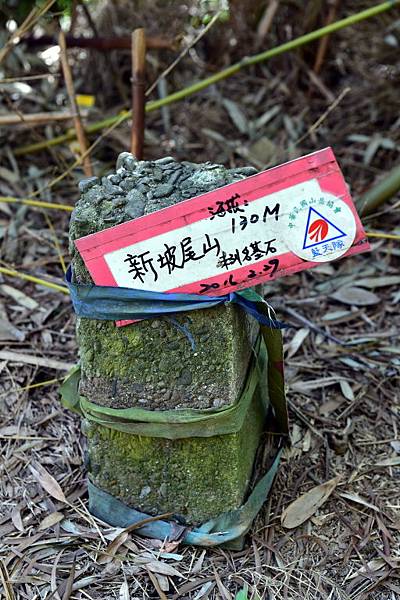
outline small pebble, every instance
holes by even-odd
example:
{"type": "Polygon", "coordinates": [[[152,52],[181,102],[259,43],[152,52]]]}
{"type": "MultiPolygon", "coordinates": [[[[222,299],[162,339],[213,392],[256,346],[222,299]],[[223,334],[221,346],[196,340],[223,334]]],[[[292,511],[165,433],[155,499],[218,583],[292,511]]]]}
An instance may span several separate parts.
{"type": "Polygon", "coordinates": [[[168,183],[169,184],[162,184],[158,186],[157,187],[153,192],[153,198],[159,198],[171,195],[174,189],[172,184],[168,183]]]}
{"type": "Polygon", "coordinates": [[[120,184],[120,188],[124,191],[127,192],[131,190],[135,187],[136,182],[135,179],[131,178],[132,177],[128,177],[123,180],[122,180],[120,184]]]}
{"type": "Polygon", "coordinates": [[[80,192],[83,193],[90,189],[92,187],[99,182],[99,178],[94,176],[92,177],[86,178],[79,181],[78,186],[80,192]]]}
{"type": "Polygon", "coordinates": [[[151,493],[151,489],[150,486],[144,486],[141,491],[139,497],[140,499],[144,499],[146,497],[151,493]]]}
{"type": "Polygon", "coordinates": [[[163,171],[159,168],[154,168],[151,179],[154,181],[152,182],[161,182],[163,178],[163,171]]]}
{"type": "Polygon", "coordinates": [[[176,170],[171,176],[168,181],[168,184],[172,186],[177,182],[181,175],[181,171],[180,170],[176,170]]]}
{"type": "Polygon", "coordinates": [[[127,202],[126,198],[124,197],[119,196],[113,200],[113,207],[118,208],[125,206],[127,202]]]}
{"type": "Polygon", "coordinates": [[[117,185],[113,185],[110,180],[106,177],[102,177],[102,182],[103,190],[110,196],[119,195],[123,194],[123,190],[118,186],[117,185]]]}
{"type": "Polygon", "coordinates": [[[128,170],[133,170],[138,162],[136,158],[134,155],[128,152],[124,152],[120,154],[119,155],[117,159],[116,166],[117,170],[122,167],[128,170]]]}
{"type": "Polygon", "coordinates": [[[122,177],[118,174],[112,174],[114,175],[110,175],[108,178],[111,183],[115,185],[119,185],[122,179],[122,177]]]}
{"type": "Polygon", "coordinates": [[[257,169],[253,167],[249,166],[245,167],[242,167],[228,170],[230,171],[228,172],[235,176],[236,175],[241,175],[250,176],[258,173],[257,169]]]}
{"type": "Polygon", "coordinates": [[[157,165],[163,165],[171,163],[175,163],[175,159],[174,158],[170,156],[165,156],[167,157],[163,157],[154,161],[157,165]]]}
{"type": "Polygon", "coordinates": [[[134,203],[132,202],[140,203],[144,205],[145,201],[145,197],[144,196],[141,192],[136,189],[131,189],[126,196],[126,199],[128,203],[134,203]]]}
{"type": "Polygon", "coordinates": [[[125,212],[128,216],[132,218],[132,219],[137,218],[143,215],[145,204],[145,197],[138,190],[134,189],[127,194],[126,199],[127,203],[126,205],[125,212]]]}
{"type": "Polygon", "coordinates": [[[104,191],[102,186],[97,184],[85,191],[84,196],[84,200],[90,203],[90,204],[94,204],[96,205],[100,203],[105,197],[104,191]]]}

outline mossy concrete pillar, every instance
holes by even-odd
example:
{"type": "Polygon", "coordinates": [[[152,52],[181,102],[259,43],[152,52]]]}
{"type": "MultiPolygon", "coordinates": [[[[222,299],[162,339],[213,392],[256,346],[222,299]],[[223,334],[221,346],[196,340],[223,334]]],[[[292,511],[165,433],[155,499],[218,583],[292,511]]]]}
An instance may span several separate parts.
{"type": "MultiPolygon", "coordinates": [[[[138,406],[148,410],[160,411],[186,408],[203,409],[230,405],[236,401],[243,388],[258,327],[236,306],[220,306],[215,308],[177,315],[178,322],[188,326],[196,344],[193,351],[184,333],[163,319],[145,321],[118,328],[111,322],[78,318],[77,329],[82,373],[80,393],[96,404],[117,408],[138,406]]],[[[175,440],[131,435],[92,424],[84,426],[88,441],[89,475],[94,484],[136,508],[149,513],[175,512],[192,524],[216,516],[220,512],[236,508],[241,504],[246,493],[263,424],[257,403],[253,403],[239,432],[223,436],[187,438],[175,440]]],[[[255,172],[252,168],[228,170],[219,165],[209,164],[178,163],[169,156],[153,162],[137,160],[126,152],[118,158],[116,172],[101,179],[93,178],[82,181],[80,187],[81,194],[71,219],[70,232],[71,250],[75,282],[88,283],[91,279],[73,243],[78,238],[157,210],[239,180],[255,172]]]]}

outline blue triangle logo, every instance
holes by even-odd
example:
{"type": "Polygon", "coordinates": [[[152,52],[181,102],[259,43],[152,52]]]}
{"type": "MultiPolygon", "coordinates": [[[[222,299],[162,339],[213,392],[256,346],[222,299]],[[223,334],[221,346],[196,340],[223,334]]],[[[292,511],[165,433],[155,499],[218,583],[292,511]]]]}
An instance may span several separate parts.
{"type": "Polygon", "coordinates": [[[346,236],[347,234],[341,230],[338,226],[334,224],[328,219],[312,207],[310,206],[305,231],[303,246],[303,249],[306,249],[330,242],[346,236]],[[311,228],[315,225],[314,229],[310,233],[310,226],[311,228]],[[327,237],[328,233],[331,236],[327,237]]]}

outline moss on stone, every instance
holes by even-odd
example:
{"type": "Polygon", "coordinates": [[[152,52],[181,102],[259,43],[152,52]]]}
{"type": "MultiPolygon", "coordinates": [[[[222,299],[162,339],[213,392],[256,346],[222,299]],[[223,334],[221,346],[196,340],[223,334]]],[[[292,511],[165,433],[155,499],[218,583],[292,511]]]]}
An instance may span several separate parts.
{"type": "Polygon", "coordinates": [[[189,523],[196,524],[214,517],[223,512],[238,508],[243,502],[253,469],[253,462],[262,432],[265,415],[257,393],[240,431],[230,435],[173,440],[132,435],[87,423],[84,430],[88,438],[89,471],[92,482],[121,500],[128,505],[150,514],[172,512],[189,523]]]}
{"type": "MultiPolygon", "coordinates": [[[[119,328],[114,323],[84,319],[78,320],[77,328],[82,372],[81,393],[93,402],[117,408],[139,405],[152,409],[164,409],[188,407],[201,408],[216,407],[232,403],[238,396],[251,355],[251,346],[256,336],[258,327],[255,321],[248,319],[238,307],[221,307],[207,310],[183,313],[176,319],[188,327],[196,342],[195,353],[184,334],[167,321],[159,319],[119,328]]],[[[179,163],[168,157],[155,161],[135,161],[132,156],[125,154],[118,160],[116,172],[101,180],[93,178],[81,184],[81,197],[71,218],[70,235],[75,281],[90,282],[90,277],[73,243],[75,239],[131,219],[132,210],[137,210],[137,216],[174,204],[182,200],[241,179],[249,173],[240,169],[227,170],[222,165],[179,163]],[[169,182],[178,179],[173,185],[169,182]]]]}
{"type": "Polygon", "coordinates": [[[187,406],[198,408],[216,407],[233,402],[239,394],[251,353],[249,338],[254,336],[250,330],[250,324],[244,319],[241,310],[233,306],[216,308],[179,315],[176,319],[188,327],[196,343],[194,352],[185,334],[168,321],[160,319],[119,328],[110,322],[98,322],[86,319],[79,320],[77,328],[82,368],[81,393],[96,403],[117,408],[129,406],[142,405],[146,408],[163,409],[187,406]]]}

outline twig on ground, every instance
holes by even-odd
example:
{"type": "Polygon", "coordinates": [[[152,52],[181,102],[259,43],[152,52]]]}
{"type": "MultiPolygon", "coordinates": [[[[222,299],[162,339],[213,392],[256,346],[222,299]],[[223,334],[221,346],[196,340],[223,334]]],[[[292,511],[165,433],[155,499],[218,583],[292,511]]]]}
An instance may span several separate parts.
{"type": "MultiPolygon", "coordinates": [[[[131,36],[99,37],[77,37],[66,34],[66,41],[67,47],[87,48],[97,50],[103,52],[107,52],[111,50],[125,50],[131,48],[131,36]]],[[[177,44],[176,40],[159,36],[151,36],[147,38],[147,47],[150,49],[165,49],[172,50],[176,49],[177,44]]],[[[57,40],[53,36],[43,35],[44,36],[33,37],[29,36],[24,40],[27,45],[31,47],[43,47],[57,45],[57,40]]]]}
{"type": "Polygon", "coordinates": [[[102,140],[117,127],[118,127],[121,122],[127,118],[125,113],[119,116],[119,120],[115,122],[99,136],[89,148],[80,156],[59,176],[55,178],[47,184],[32,194],[32,198],[33,197],[40,194],[44,191],[53,187],[61,181],[71,173],[73,169],[82,163],[84,159],[95,147],[99,145],[102,140]]]}
{"type": "Polygon", "coordinates": [[[65,294],[69,294],[68,288],[51,282],[49,282],[40,278],[16,271],[8,268],[0,267],[0,273],[6,275],[22,279],[36,284],[41,285],[65,294]]]}
{"type": "Polygon", "coordinates": [[[24,391],[29,391],[36,388],[48,386],[63,381],[64,378],[55,378],[48,380],[28,385],[15,389],[11,388],[5,392],[0,392],[0,398],[8,396],[12,393],[20,393],[24,391]]]}
{"type": "Polygon", "coordinates": [[[74,85],[71,72],[68,61],[67,50],[64,32],[60,31],[59,37],[60,57],[61,62],[66,86],[73,114],[74,123],[77,137],[83,159],[83,167],[85,175],[89,177],[93,175],[89,154],[87,152],[87,141],[75,95],[74,85]]]}
{"type": "Polygon", "coordinates": [[[288,400],[288,404],[290,408],[303,423],[318,437],[322,439],[324,442],[324,444],[326,444],[326,440],[324,436],[316,429],[313,426],[307,418],[299,408],[289,399],[288,400]]]}
{"type": "Polygon", "coordinates": [[[400,241],[400,235],[393,234],[389,234],[382,232],[366,232],[366,236],[368,237],[382,239],[389,239],[396,240],[400,241]]]}
{"type": "Polygon", "coordinates": [[[307,131],[305,134],[295,141],[296,146],[297,145],[302,142],[310,135],[316,131],[329,115],[338,105],[345,96],[351,91],[351,87],[345,87],[339,95],[335,100],[328,108],[307,131]]]}
{"type": "MultiPolygon", "coordinates": [[[[0,126],[14,125],[21,124],[26,124],[30,126],[35,125],[45,124],[50,122],[70,120],[74,118],[74,114],[70,112],[42,112],[31,114],[18,114],[0,115],[0,126]]],[[[86,113],[80,115],[85,116],[88,114],[86,113]]]]}
{"type": "Polygon", "coordinates": [[[67,270],[64,259],[59,241],[57,237],[57,235],[53,225],[47,213],[44,212],[44,216],[53,238],[54,244],[60,263],[63,273],[65,274],[67,270]]]}
{"type": "Polygon", "coordinates": [[[7,350],[0,350],[0,360],[10,361],[13,362],[38,366],[53,369],[55,370],[68,371],[74,366],[74,364],[56,360],[49,357],[41,357],[14,352],[7,350]]]}
{"type": "MultiPolygon", "coordinates": [[[[330,36],[328,35],[321,39],[319,44],[315,61],[313,69],[314,73],[318,75],[322,67],[324,60],[328,47],[330,36]]],[[[339,8],[340,0],[334,0],[334,1],[330,8],[326,21],[326,26],[335,21],[338,8],[339,8]]]]}
{"type": "Polygon", "coordinates": [[[342,346],[346,343],[328,333],[318,326],[299,313],[293,309],[289,307],[282,305],[284,306],[279,306],[279,309],[288,314],[300,322],[316,332],[320,334],[326,338],[342,346]]]}
{"type": "Polygon", "coordinates": [[[396,194],[400,189],[400,164],[392,170],[380,181],[376,185],[371,188],[356,201],[356,205],[360,215],[363,216],[368,215],[378,208],[387,200],[396,194]]]}
{"type": "Polygon", "coordinates": [[[270,0],[260,21],[257,28],[257,39],[260,44],[263,41],[270,29],[274,18],[278,8],[280,0],[270,0]]]}

